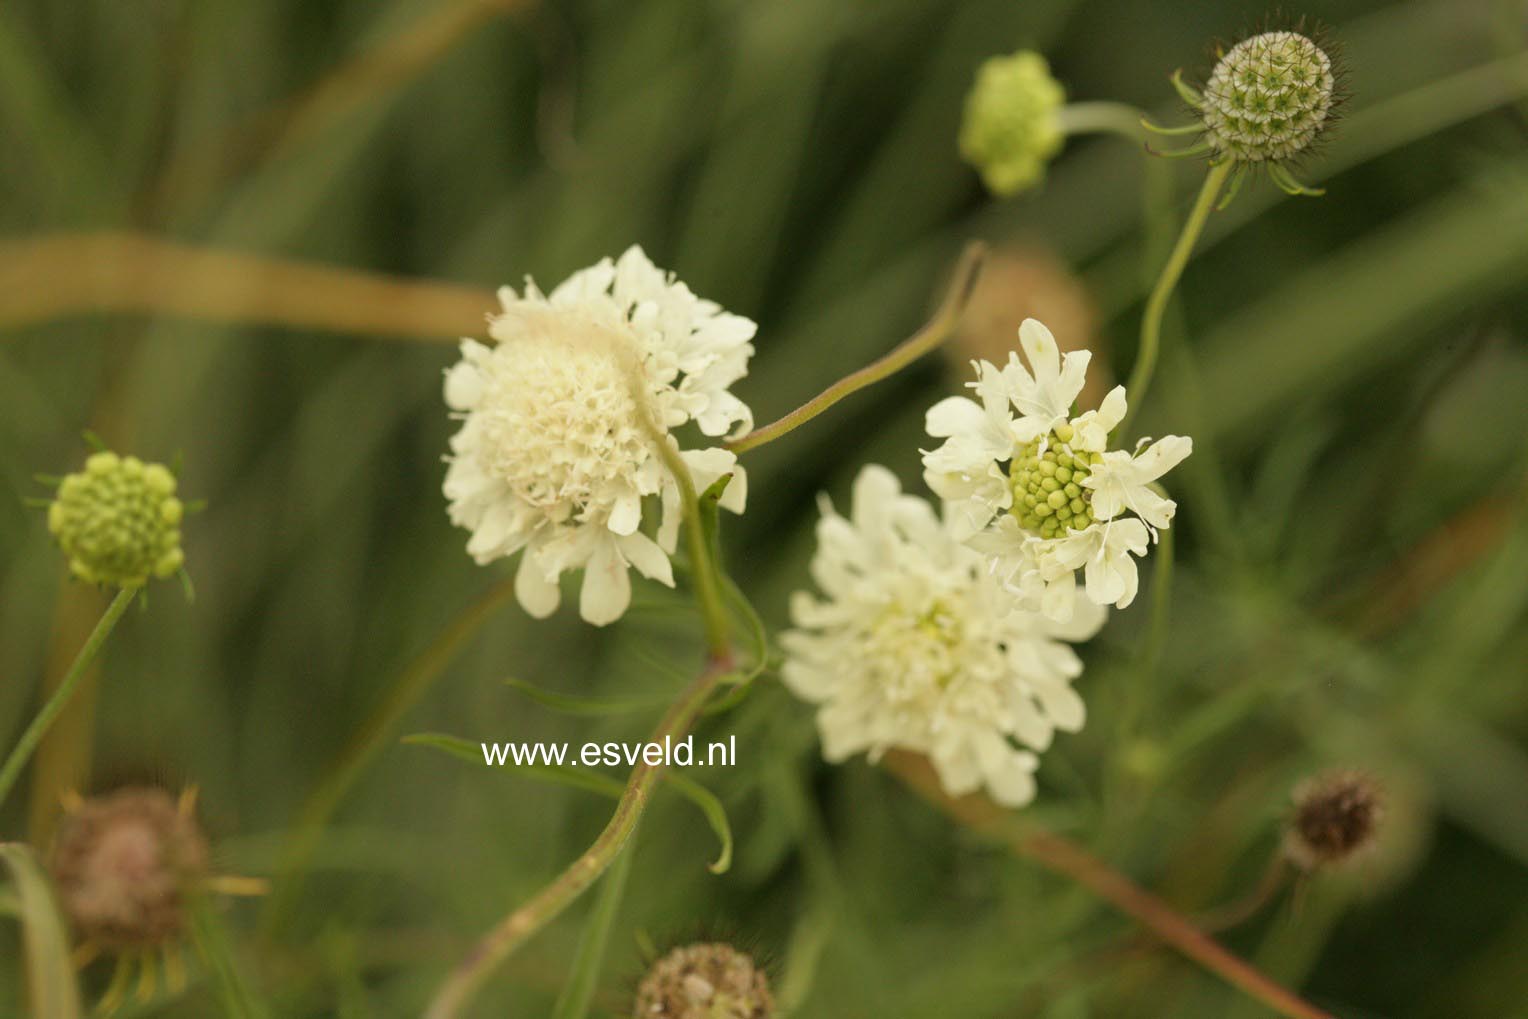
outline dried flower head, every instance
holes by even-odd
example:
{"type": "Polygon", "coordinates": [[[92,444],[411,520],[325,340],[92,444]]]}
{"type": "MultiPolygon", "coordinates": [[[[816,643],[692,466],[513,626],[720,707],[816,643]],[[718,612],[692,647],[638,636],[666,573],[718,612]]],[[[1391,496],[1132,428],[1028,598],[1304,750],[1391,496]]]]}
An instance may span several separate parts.
{"type": "Polygon", "coordinates": [[[174,475],[163,465],[104,451],[89,456],[82,471],[64,476],[48,509],[48,528],[69,559],[73,574],[87,583],[126,588],[144,586],[150,577],[163,578],[174,575],[183,565],[180,528],[185,509],[175,494],[177,485],[174,475]]]}
{"type": "Polygon", "coordinates": [[[1370,775],[1354,771],[1337,771],[1316,776],[1301,783],[1293,792],[1294,809],[1287,828],[1285,843],[1286,854],[1298,865],[1308,870],[1340,863],[1373,846],[1383,815],[1383,798],[1377,782],[1370,775]]]}
{"type": "Polygon", "coordinates": [[[982,65],[967,99],[959,137],[959,149],[966,160],[978,169],[989,190],[1000,196],[1011,195],[1036,185],[1043,177],[1048,163],[1062,147],[1065,135],[1058,113],[1065,101],[1064,88],[1052,77],[1046,60],[1039,53],[1021,51],[1008,56],[991,58],[982,65]]]}
{"type": "Polygon", "coordinates": [[[750,956],[724,943],[698,943],[674,949],[655,963],[639,984],[632,1019],[771,1019],[776,1011],[766,976],[750,956]]]}
{"type": "MultiPolygon", "coordinates": [[[[492,346],[464,339],[461,359],[445,376],[445,399],[462,425],[453,437],[444,489],[452,522],[472,532],[466,549],[480,565],[524,551],[516,579],[516,593],[524,609],[537,618],[551,615],[560,601],[558,578],[565,571],[585,569],[580,606],[583,619],[600,626],[621,617],[630,602],[629,567],[672,587],[671,562],[680,521],[680,492],[655,442],[676,444],[669,432],[692,421],[704,437],[738,436],[752,428],[751,411],[727,388],[745,374],[755,325],[700,298],[633,247],[614,262],[608,259],[576,273],[545,297],[529,279],[522,296],[506,286],[499,293],[503,311],[488,322],[492,346]],[[644,502],[657,496],[664,516],[653,538],[643,532],[644,502]]],[[[720,447],[678,451],[699,491],[731,472],[721,505],[739,513],[747,491],[735,455],[720,447]]]]}
{"type": "Polygon", "coordinates": [[[213,875],[208,841],[195,816],[195,789],[187,789],[177,799],[158,787],[127,787],[89,799],[67,797],[66,811],[54,840],[49,862],[62,910],[81,941],[75,957],[81,966],[102,953],[115,957],[116,972],[97,1010],[108,1015],[122,1003],[130,986],[141,1003],[153,999],[161,971],[172,994],[185,988],[185,967],[181,947],[194,897],[201,894],[258,895],[266,891],[263,880],[213,875]]]}
{"type": "Polygon", "coordinates": [[[112,952],[157,948],[178,938],[186,926],[184,891],[206,879],[209,863],[208,844],[193,815],[188,799],[178,804],[166,791],[155,788],[127,788],[78,803],[65,817],[54,842],[50,863],[64,911],[82,938],[112,952]]]}

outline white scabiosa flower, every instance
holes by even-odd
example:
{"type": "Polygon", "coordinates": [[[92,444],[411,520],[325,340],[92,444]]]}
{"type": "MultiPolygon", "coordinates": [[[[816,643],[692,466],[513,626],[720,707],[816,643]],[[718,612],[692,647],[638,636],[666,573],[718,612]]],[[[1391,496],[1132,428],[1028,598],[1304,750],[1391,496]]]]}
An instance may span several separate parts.
{"type": "MultiPolygon", "coordinates": [[[[574,274],[546,296],[528,278],[522,295],[507,287],[499,290],[502,312],[489,318],[490,345],[464,339],[461,359],[445,376],[445,399],[462,426],[453,437],[444,489],[452,522],[472,532],[466,549],[480,565],[525,550],[516,577],[517,598],[532,616],[548,617],[559,605],[559,574],[584,568],[580,615],[599,626],[622,616],[630,601],[629,567],[668,586],[673,584],[670,562],[680,522],[680,492],[654,442],[675,442],[670,431],[692,421],[705,437],[738,436],[752,429],[752,412],[727,388],[746,373],[755,324],[694,295],[685,285],[654,266],[635,245],[614,262],[608,259],[574,274]],[[650,536],[641,527],[648,497],[656,497],[663,519],[650,536]]],[[[679,451],[699,490],[732,472],[722,505],[741,513],[746,495],[745,478],[734,454],[719,446],[679,451]]]]}
{"type": "Polygon", "coordinates": [[[884,467],[869,464],[856,478],[848,520],[825,503],[811,572],[824,597],[797,591],[790,604],[794,628],[781,636],[786,655],[781,678],[795,694],[821,707],[817,717],[825,758],[837,762],[864,751],[874,759],[892,747],[926,753],[951,796],[985,788],[995,801],[1015,807],[1033,798],[1036,754],[1050,744],[1054,732],[1080,730],[1084,721],[1084,704],[1071,685],[1083,667],[1067,641],[1087,639],[1102,625],[1105,609],[1083,602],[1067,623],[1058,623],[1022,607],[980,554],[961,542],[955,520],[942,520],[925,500],[902,493],[897,479],[884,467]]]}
{"type": "Polygon", "coordinates": [[[950,397],[929,410],[926,425],[929,434],[945,442],[923,456],[926,484],[946,501],[956,534],[988,558],[1005,585],[1056,621],[1069,620],[1075,610],[1076,570],[1083,570],[1087,601],[1100,605],[1129,606],[1139,586],[1135,561],[1172,519],[1176,506],[1151,485],[1193,451],[1191,439],[1170,435],[1133,453],[1108,449],[1109,433],[1123,420],[1127,407],[1124,387],[1115,387],[1095,410],[1073,416],[1073,404],[1082,389],[1090,353],[1076,350],[1062,357],[1052,334],[1031,318],[1020,327],[1019,338],[1028,366],[1015,353],[1001,370],[987,361],[976,362],[977,381],[968,384],[978,398],[950,397]]]}

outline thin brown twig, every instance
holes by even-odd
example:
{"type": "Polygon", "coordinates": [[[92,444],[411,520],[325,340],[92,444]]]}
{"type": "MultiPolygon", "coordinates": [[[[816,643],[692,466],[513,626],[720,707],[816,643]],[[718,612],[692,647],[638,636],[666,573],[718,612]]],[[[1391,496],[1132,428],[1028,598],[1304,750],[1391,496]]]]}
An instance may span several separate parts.
{"type": "Polygon", "coordinates": [[[189,245],[135,232],[53,234],[0,244],[0,330],[23,328],[58,319],[93,313],[172,316],[224,323],[274,325],[309,330],[444,342],[483,332],[484,316],[497,305],[492,292],[443,281],[419,280],[189,245]]]}
{"type": "Polygon", "coordinates": [[[1290,1019],[1334,1019],[1331,1015],[1300,998],[1216,942],[1161,899],[1149,893],[1081,847],[1060,836],[1029,823],[1019,827],[1011,817],[982,795],[954,798],[945,794],[926,759],[916,754],[893,752],[883,760],[888,769],[918,794],[961,824],[1000,840],[1014,852],[1080,884],[1136,920],[1164,942],[1250,996],[1290,1019]]]}

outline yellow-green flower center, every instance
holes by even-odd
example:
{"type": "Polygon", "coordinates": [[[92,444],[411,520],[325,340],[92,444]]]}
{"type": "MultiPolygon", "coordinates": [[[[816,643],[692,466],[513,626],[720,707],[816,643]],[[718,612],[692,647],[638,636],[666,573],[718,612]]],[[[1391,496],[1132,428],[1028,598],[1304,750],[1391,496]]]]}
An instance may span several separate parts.
{"type": "Polygon", "coordinates": [[[1074,450],[1067,444],[1073,434],[1070,426],[1064,425],[1057,431],[1044,437],[1046,447],[1042,452],[1040,439],[1019,447],[1010,464],[1010,482],[1014,498],[1010,512],[1026,530],[1045,538],[1061,537],[1070,530],[1081,530],[1092,524],[1091,491],[1082,484],[1091,475],[1091,467],[1102,460],[1101,454],[1074,450]]]}

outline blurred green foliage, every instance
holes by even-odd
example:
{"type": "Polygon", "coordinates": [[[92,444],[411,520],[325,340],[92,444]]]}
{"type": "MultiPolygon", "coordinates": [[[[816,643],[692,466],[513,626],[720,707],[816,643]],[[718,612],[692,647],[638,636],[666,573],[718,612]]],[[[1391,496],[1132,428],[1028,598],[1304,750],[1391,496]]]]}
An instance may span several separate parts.
{"type": "MultiPolygon", "coordinates": [[[[1162,661],[1142,655],[1149,599],[1121,613],[1086,651],[1089,727],[1046,754],[1034,817],[1078,839],[1189,913],[1235,899],[1258,881],[1296,779],[1331,764],[1365,766],[1384,777],[1392,799],[1385,852],[1350,878],[1317,879],[1226,936],[1227,944],[1342,1017],[1512,1017],[1528,999],[1528,516],[1528,99],[1521,0],[1319,1],[1302,12],[1329,23],[1349,66],[1347,120],[1303,171],[1330,193],[1293,202],[1261,182],[1217,218],[1186,275],[1144,430],[1194,435],[1197,453],[1178,474],[1178,564],[1162,661]]],[[[1121,100],[1172,117],[1167,75],[1262,17],[1261,7],[1090,0],[665,0],[520,3],[478,17],[413,73],[371,75],[306,120],[263,120],[358,53],[411,32],[448,2],[11,0],[0,8],[0,221],[6,241],[60,230],[137,229],[217,247],[494,286],[532,273],[545,284],[636,241],[699,292],[761,323],[752,373],[739,390],[767,422],[916,328],[964,239],[1043,246],[1080,275],[1099,311],[1098,348],[1128,367],[1152,243],[1141,200],[1144,157],[1116,138],[1073,141],[1036,194],[992,203],[954,153],[960,103],[980,60],[1027,44],[1043,51],[1075,98],[1121,100]]],[[[303,801],[407,662],[503,572],[473,567],[438,494],[449,422],[438,392],[451,347],[152,318],[93,316],[11,331],[0,338],[0,736],[9,746],[94,610],[22,500],[84,457],[83,429],[153,459],[183,454],[182,490],[209,506],[184,529],[194,604],[166,585],[112,637],[96,698],[36,767],[82,766],[87,791],[138,775],[198,786],[223,872],[270,875],[303,801]]],[[[644,822],[595,997],[596,1014],[623,1014],[650,945],[714,934],[757,948],[800,1017],[1250,1016],[1260,1008],[1148,941],[1085,893],[960,831],[874,767],[821,763],[809,710],[767,681],[733,713],[705,721],[702,734],[738,735],[740,767],[690,773],[724,801],[738,845],[730,873],[711,875],[716,839],[691,803],[662,794],[644,822]]],[[[230,907],[225,935],[277,1016],[412,1016],[474,937],[578,855],[608,816],[608,801],[390,741],[327,830],[291,922],[262,937],[258,903],[230,907]]],[[[621,626],[596,633],[566,610],[544,624],[502,607],[404,725],[491,740],[640,739],[660,709],[613,717],[560,716],[504,685],[512,675],[570,695],[672,694],[693,671],[700,644],[681,597],[645,584],[621,626]]],[[[928,361],[749,457],[750,511],[723,534],[731,568],[773,627],[804,576],[818,491],[841,497],[859,463],[882,461],[915,485],[923,408],[958,385],[959,368],[928,361]]],[[[476,1014],[550,1015],[595,897],[589,896],[509,963],[476,1014]]],[[[184,997],[137,1011],[163,1017],[215,1015],[218,991],[201,977],[184,997]]],[[[6,838],[40,831],[49,807],[14,799],[0,816],[6,838]]],[[[0,1011],[20,1000],[14,928],[0,934],[0,1011]]],[[[1201,169],[1172,165],[1180,210],[1201,169]]]]}

